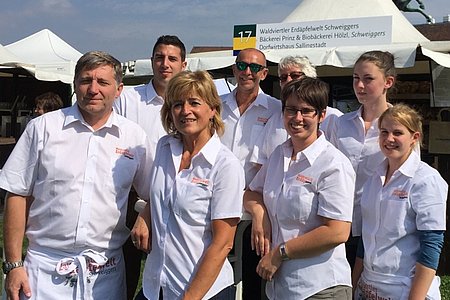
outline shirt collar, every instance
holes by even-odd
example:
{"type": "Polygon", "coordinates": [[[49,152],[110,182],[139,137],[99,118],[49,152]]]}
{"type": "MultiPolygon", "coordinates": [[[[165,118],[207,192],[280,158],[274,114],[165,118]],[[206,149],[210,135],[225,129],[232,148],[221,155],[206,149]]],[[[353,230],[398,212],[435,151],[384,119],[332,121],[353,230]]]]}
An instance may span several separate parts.
{"type": "MultiPolygon", "coordinates": [[[[263,89],[259,88],[257,97],[256,98],[253,102],[253,105],[260,105],[266,108],[268,108],[268,103],[266,95],[262,90],[263,89]]],[[[229,102],[234,101],[232,102],[237,103],[236,98],[237,88],[230,92],[229,96],[225,97],[223,100],[223,102],[228,104],[229,106],[229,102]]]]}
{"type": "MultiPolygon", "coordinates": [[[[327,142],[322,131],[320,131],[319,137],[310,145],[305,149],[297,154],[297,159],[299,160],[303,158],[307,159],[311,166],[320,155],[323,151],[326,146],[327,142]]],[[[291,155],[293,147],[291,138],[290,138],[285,142],[283,143],[284,151],[285,151],[285,155],[291,155]]]]}
{"type": "Polygon", "coordinates": [[[148,103],[155,101],[162,103],[164,102],[164,99],[157,94],[155,89],[154,88],[153,83],[153,79],[147,84],[146,91],[146,97],[145,101],[148,103]]]}
{"type": "MultiPolygon", "coordinates": [[[[362,118],[362,114],[363,106],[362,104],[358,109],[359,110],[356,110],[354,114],[351,115],[351,119],[358,118],[362,118]]],[[[392,104],[388,102],[387,104],[388,108],[392,107],[393,106],[392,104]]],[[[373,121],[377,121],[379,119],[377,118],[373,121]]]]}
{"type": "MultiPolygon", "coordinates": [[[[93,131],[91,126],[86,122],[85,121],[81,113],[77,104],[78,103],[74,103],[71,107],[69,107],[65,116],[64,124],[64,128],[70,124],[75,122],[79,122],[93,131]]],[[[118,119],[117,115],[113,109],[106,123],[99,129],[97,131],[103,128],[112,128],[113,126],[119,128],[118,119]]]]}
{"type": "MultiPolygon", "coordinates": [[[[196,160],[197,157],[201,156],[212,166],[215,162],[222,145],[220,140],[217,134],[214,134],[202,148],[199,153],[196,154],[191,161],[196,160]]],[[[166,140],[165,144],[169,144],[173,155],[177,156],[182,154],[183,145],[181,140],[174,137],[172,137],[166,140]]]]}
{"type": "Polygon", "coordinates": [[[419,155],[416,151],[412,151],[411,153],[405,162],[400,166],[399,171],[400,172],[406,176],[412,178],[416,172],[420,164],[421,159],[419,155]]]}
{"type": "Polygon", "coordinates": [[[210,165],[214,165],[222,144],[217,134],[214,134],[201,150],[200,152],[203,156],[210,164],[210,165]]]}
{"type": "MultiPolygon", "coordinates": [[[[412,178],[415,174],[420,165],[421,160],[420,158],[420,154],[416,151],[412,151],[406,161],[402,164],[398,170],[398,172],[399,172],[408,177],[412,178]]],[[[380,176],[384,176],[386,175],[386,171],[388,167],[388,160],[386,157],[383,162],[380,165],[377,170],[378,175],[380,176]]]]}

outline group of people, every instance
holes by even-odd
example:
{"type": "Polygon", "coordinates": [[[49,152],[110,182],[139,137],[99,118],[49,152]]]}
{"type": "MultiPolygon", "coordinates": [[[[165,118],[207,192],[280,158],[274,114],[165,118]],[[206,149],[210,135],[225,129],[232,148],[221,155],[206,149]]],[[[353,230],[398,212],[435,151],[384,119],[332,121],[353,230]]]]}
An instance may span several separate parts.
{"type": "Polygon", "coordinates": [[[142,285],[136,299],[234,299],[236,295],[231,264],[227,259],[244,209],[251,215],[252,225],[249,241],[257,257],[252,271],[266,281],[266,295],[273,299],[439,299],[439,278],[435,275],[443,242],[448,185],[436,171],[420,160],[421,120],[419,114],[406,105],[389,105],[386,92],[395,84],[394,58],[389,52],[371,51],[363,54],[354,64],[353,87],[361,107],[357,111],[343,114],[328,106],[329,85],[317,78],[315,69],[305,57],[285,57],[278,66],[282,101],[263,93],[259,83],[269,75],[265,55],[255,48],[240,51],[232,68],[238,87],[220,99],[210,74],[205,71],[186,71],[186,49],[178,37],[165,35],[156,40],[151,59],[154,76],[148,84],[123,89],[121,63],[105,52],[95,51],[84,54],[76,64],[74,85],[77,101],[73,106],[44,114],[30,122],[0,174],[0,187],[8,191],[4,217],[6,291],[9,299],[133,299],[139,274],[140,253],[147,253],[142,285]],[[22,258],[22,241],[25,233],[30,243],[23,263],[22,258]],[[137,197],[147,202],[139,214],[133,212],[137,197]]]}

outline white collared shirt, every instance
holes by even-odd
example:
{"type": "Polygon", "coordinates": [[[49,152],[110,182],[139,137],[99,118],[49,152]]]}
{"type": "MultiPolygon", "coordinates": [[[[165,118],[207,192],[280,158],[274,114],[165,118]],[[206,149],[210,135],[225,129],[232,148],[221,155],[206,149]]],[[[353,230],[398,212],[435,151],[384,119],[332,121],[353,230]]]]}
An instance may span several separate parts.
{"type": "Polygon", "coordinates": [[[71,107],[48,113],[31,121],[22,135],[0,174],[0,187],[13,193],[24,196],[32,195],[34,199],[28,217],[26,232],[30,245],[77,252],[81,249],[91,248],[98,251],[120,248],[129,236],[129,231],[125,224],[125,220],[128,200],[128,195],[132,184],[142,199],[149,199],[148,190],[148,176],[152,162],[149,143],[143,130],[136,124],[112,112],[106,124],[101,128],[95,131],[85,122],[76,103],[71,107]]]}
{"type": "Polygon", "coordinates": [[[148,84],[131,87],[125,87],[119,98],[116,99],[114,103],[114,108],[117,113],[137,123],[143,128],[147,135],[151,144],[152,148],[155,151],[159,139],[163,136],[167,134],[162,125],[160,111],[164,102],[163,98],[157,95],[151,80],[148,84]]]}
{"type": "MultiPolygon", "coordinates": [[[[236,90],[222,97],[223,106],[222,117],[225,124],[225,132],[221,139],[222,143],[228,147],[238,158],[244,167],[246,182],[246,187],[256,174],[258,168],[256,164],[250,162],[251,155],[255,144],[259,136],[261,135],[266,124],[273,116],[278,116],[281,112],[281,101],[266,94],[260,89],[258,96],[241,116],[236,100],[236,90]]],[[[271,136],[273,139],[278,132],[273,132],[271,136]]]]}
{"type": "MultiPolygon", "coordinates": [[[[152,252],[148,255],[144,272],[143,286],[145,296],[149,299],[158,299],[160,288],[163,289],[164,297],[168,299],[179,299],[193,278],[204,253],[212,241],[212,221],[217,219],[240,218],[242,213],[242,200],[244,185],[244,174],[240,163],[230,150],[221,143],[217,135],[213,135],[197,155],[192,158],[190,168],[179,171],[183,149],[182,141],[171,136],[162,137],[158,145],[157,152],[151,175],[152,252]]],[[[224,264],[217,278],[205,297],[206,300],[233,283],[233,271],[229,261],[225,260],[224,264]]]]}
{"type": "MultiPolygon", "coordinates": [[[[399,169],[395,171],[387,184],[383,186],[387,168],[387,160],[379,166],[364,186],[364,191],[361,198],[362,224],[362,235],[365,250],[364,261],[365,269],[384,275],[387,280],[394,277],[413,277],[416,263],[420,252],[420,246],[418,230],[446,230],[446,205],[448,189],[448,185],[436,170],[420,160],[419,153],[412,152],[408,158],[399,169]]],[[[370,273],[366,273],[366,277],[373,280],[370,273]]],[[[400,299],[399,295],[390,295],[396,299],[400,299]]]]}
{"type": "Polygon", "coordinates": [[[363,185],[385,158],[379,147],[378,139],[379,135],[378,122],[378,118],[372,121],[369,129],[365,133],[364,121],[362,117],[362,106],[356,111],[347,113],[337,119],[330,138],[330,142],[344,154],[350,161],[356,173],[354,204],[352,227],[352,236],[361,236],[361,214],[360,201],[363,185]]]}
{"type": "MultiPolygon", "coordinates": [[[[321,217],[348,222],[352,219],[353,198],[355,174],[350,163],[346,157],[326,140],[322,132],[319,138],[303,151],[298,153],[295,161],[290,161],[293,149],[291,139],[277,147],[250,184],[250,189],[263,194],[264,203],[267,209],[272,224],[272,247],[276,247],[281,243],[302,235],[322,225],[321,217]]],[[[314,257],[284,261],[276,273],[272,281],[268,283],[266,290],[270,299],[304,299],[324,289],[338,285],[351,286],[351,274],[350,267],[346,259],[345,245],[341,244],[333,249],[314,257]]]]}

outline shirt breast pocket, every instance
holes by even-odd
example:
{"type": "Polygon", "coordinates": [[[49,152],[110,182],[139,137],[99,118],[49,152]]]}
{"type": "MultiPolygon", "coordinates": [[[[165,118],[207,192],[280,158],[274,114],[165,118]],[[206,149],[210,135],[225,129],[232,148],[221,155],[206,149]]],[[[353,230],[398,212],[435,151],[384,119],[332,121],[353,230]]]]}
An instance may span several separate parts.
{"type": "Polygon", "coordinates": [[[258,139],[264,128],[264,125],[262,124],[256,124],[252,126],[251,133],[251,144],[254,145],[258,139]]]}
{"type": "Polygon", "coordinates": [[[123,189],[129,189],[131,186],[138,167],[136,158],[129,158],[123,155],[119,156],[113,156],[111,159],[110,172],[109,177],[110,175],[112,179],[112,183],[115,188],[119,187],[123,189]]]}
{"type": "Polygon", "coordinates": [[[412,220],[408,218],[409,203],[407,199],[388,199],[381,202],[381,208],[380,215],[382,219],[382,227],[384,232],[387,237],[396,237],[405,235],[408,227],[412,220]]]}
{"type": "Polygon", "coordinates": [[[203,224],[206,219],[210,218],[210,208],[212,195],[212,191],[208,185],[200,183],[185,182],[181,183],[177,183],[177,187],[176,198],[174,202],[173,207],[174,213],[186,220],[188,220],[193,223],[203,224]]]}
{"type": "Polygon", "coordinates": [[[290,186],[288,191],[285,192],[284,203],[280,205],[280,210],[281,214],[280,217],[283,216],[287,219],[291,219],[299,221],[302,223],[306,223],[309,219],[315,217],[317,214],[317,206],[318,208],[317,199],[313,190],[313,185],[307,183],[303,184],[294,185],[290,186]]]}

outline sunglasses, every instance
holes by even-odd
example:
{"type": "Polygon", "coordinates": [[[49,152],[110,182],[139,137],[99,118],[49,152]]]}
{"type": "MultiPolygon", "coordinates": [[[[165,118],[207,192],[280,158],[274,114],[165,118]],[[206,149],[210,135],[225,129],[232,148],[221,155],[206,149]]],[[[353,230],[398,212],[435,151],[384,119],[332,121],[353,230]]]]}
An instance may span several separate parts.
{"type": "Polygon", "coordinates": [[[267,67],[254,63],[248,63],[240,61],[235,62],[236,66],[239,71],[243,71],[247,69],[247,67],[249,67],[251,72],[254,73],[256,73],[267,67]]]}
{"type": "Polygon", "coordinates": [[[292,80],[300,79],[306,75],[302,72],[293,72],[291,73],[283,74],[279,76],[280,83],[281,82],[286,82],[289,76],[292,80]]]}

